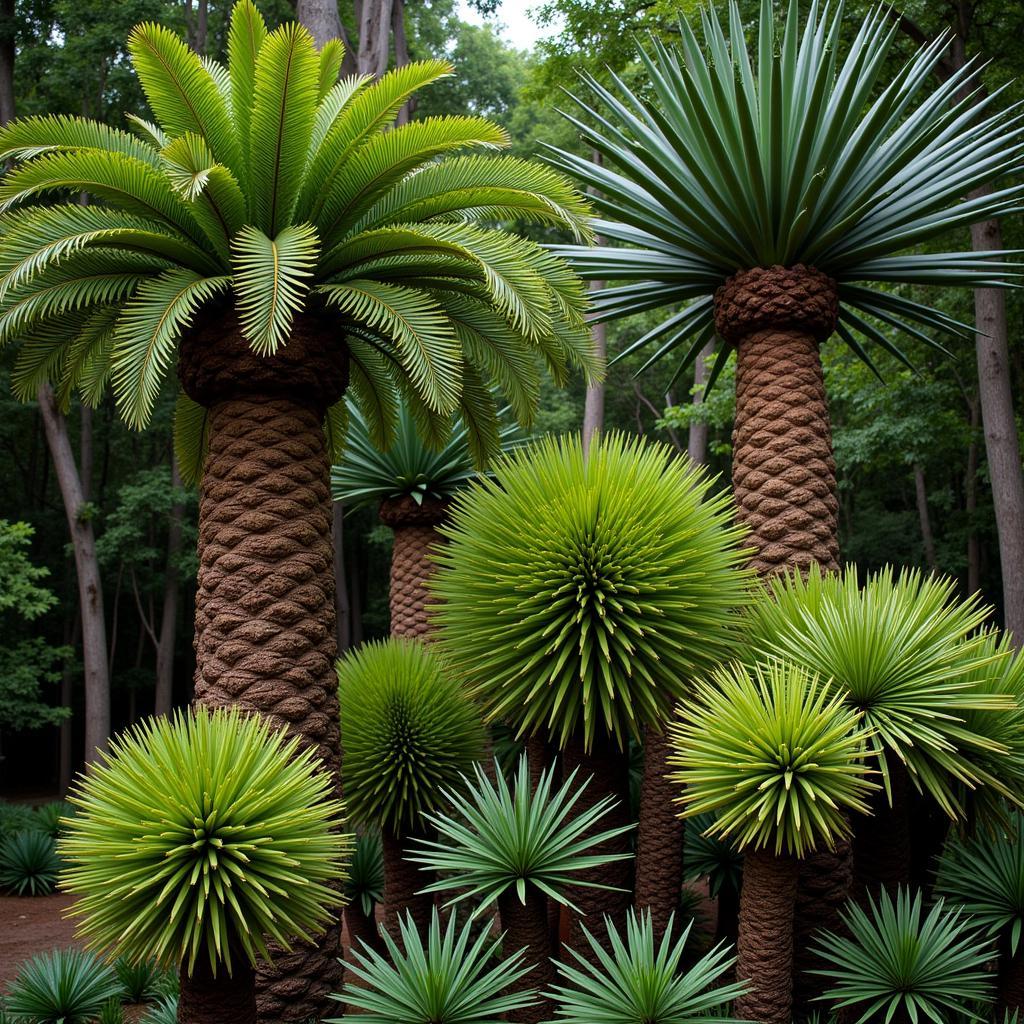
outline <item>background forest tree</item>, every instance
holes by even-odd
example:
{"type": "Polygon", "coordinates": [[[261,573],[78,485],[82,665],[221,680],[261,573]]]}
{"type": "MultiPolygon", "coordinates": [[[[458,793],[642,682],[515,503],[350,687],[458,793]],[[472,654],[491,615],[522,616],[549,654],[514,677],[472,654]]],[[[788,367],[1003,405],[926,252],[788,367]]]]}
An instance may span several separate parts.
{"type": "MultiPolygon", "coordinates": [[[[1004,586],[974,344],[955,342],[950,360],[911,342],[907,348],[919,377],[882,355],[883,385],[836,341],[822,350],[836,438],[842,555],[868,571],[894,561],[954,575],[964,596],[978,590],[1002,612],[1004,586]]],[[[82,494],[72,519],[95,538],[113,726],[116,730],[139,716],[185,702],[191,697],[195,495],[179,486],[173,465],[170,424],[174,395],[168,390],[157,405],[151,430],[136,434],[121,424],[108,400],[93,410],[74,401],[62,418],[82,494]]],[[[633,36],[647,31],[672,39],[677,15],[697,8],[694,0],[549,1],[536,9],[552,33],[530,53],[516,49],[490,26],[493,5],[480,2],[464,21],[454,0],[350,4],[299,0],[298,17],[329,17],[338,9],[338,29],[350,42],[354,70],[445,53],[457,66],[457,74],[430,91],[409,117],[471,112],[494,118],[509,127],[515,153],[537,153],[539,140],[584,152],[551,100],[559,88],[573,89],[578,66],[600,75],[609,66],[634,86],[633,36]]],[[[24,565],[49,569],[46,586],[58,598],[31,621],[32,640],[69,656],[38,677],[42,702],[72,709],[24,722],[0,719],[0,789],[13,793],[29,756],[38,767],[34,784],[50,793],[64,788],[84,749],[83,670],[78,584],[65,505],[40,408],[12,398],[9,356],[0,353],[0,519],[32,526],[24,565]]],[[[121,126],[121,110],[145,111],[145,101],[127,65],[122,44],[133,24],[152,19],[184,33],[196,50],[221,57],[230,3],[219,0],[4,0],[0,5],[0,119],[46,111],[84,114],[121,126]]],[[[693,377],[672,381],[672,366],[658,364],[637,378],[639,355],[611,365],[603,393],[605,426],[663,439],[682,451],[706,429],[706,459],[728,480],[732,382],[723,378],[705,404],[693,404],[693,377]]],[[[1021,77],[1024,55],[1017,43],[1024,23],[1024,4],[980,0],[971,4],[906,2],[905,51],[952,26],[967,54],[983,51],[992,61],[983,74],[989,90],[1021,77]]],[[[343,555],[347,643],[386,634],[390,534],[370,508],[347,515],[343,555]]],[[[579,429],[584,414],[585,384],[577,378],[565,392],[545,385],[537,430],[544,433],[579,429]]],[[[1024,298],[1013,292],[1006,297],[1007,377],[1015,395],[1024,383],[1024,298]]],[[[640,318],[608,326],[608,352],[620,352],[650,327],[640,318]]],[[[976,317],[972,296],[952,291],[932,298],[945,310],[968,323],[976,317]]],[[[298,16],[290,0],[259,0],[270,25],[298,16]]],[[[1005,221],[1003,244],[1020,246],[1024,232],[1018,216],[1005,221]]],[[[969,247],[967,232],[949,247],[969,247]]],[[[1024,86],[1012,84],[1009,99],[1017,98],[1024,86]]]]}

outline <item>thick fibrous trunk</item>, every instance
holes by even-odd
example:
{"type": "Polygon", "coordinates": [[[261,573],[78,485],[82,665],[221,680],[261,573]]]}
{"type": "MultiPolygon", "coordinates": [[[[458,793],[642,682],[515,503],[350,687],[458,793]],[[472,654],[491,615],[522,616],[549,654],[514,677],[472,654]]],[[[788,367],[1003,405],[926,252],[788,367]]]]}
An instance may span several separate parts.
{"type": "Polygon", "coordinates": [[[899,887],[909,885],[912,865],[911,852],[909,776],[906,768],[898,758],[892,756],[887,758],[892,797],[891,802],[882,789],[873,793],[870,802],[872,814],[858,816],[853,846],[855,879],[859,896],[877,897],[880,890],[884,889],[894,895],[899,887]]]}
{"type": "Polygon", "coordinates": [[[394,938],[398,937],[398,922],[410,914],[421,936],[425,936],[431,921],[434,899],[433,894],[420,894],[419,891],[432,882],[431,874],[423,870],[414,862],[405,857],[404,852],[410,837],[398,837],[384,829],[381,835],[385,877],[384,902],[384,924],[394,938]]]}
{"type": "Polygon", "coordinates": [[[392,635],[424,639],[430,631],[429,605],[430,597],[427,584],[434,572],[433,552],[444,540],[437,528],[444,522],[447,512],[446,504],[436,499],[426,498],[418,505],[410,496],[385,500],[380,507],[380,520],[393,529],[394,537],[390,576],[389,604],[392,635]]]}
{"type": "MultiPolygon", "coordinates": [[[[209,452],[204,469],[199,512],[199,569],[196,599],[196,702],[207,707],[239,706],[260,713],[314,750],[340,786],[340,746],[336,680],[333,666],[336,656],[333,562],[327,449],[322,424],[325,408],[343,394],[347,378],[347,353],[337,341],[338,327],[311,314],[297,320],[288,343],[273,357],[255,356],[237,328],[233,311],[213,310],[181,342],[178,370],[185,392],[209,409],[209,452]]],[[[261,1021],[302,1021],[326,1013],[340,979],[340,917],[314,945],[301,942],[291,954],[276,953],[272,963],[259,965],[259,1004],[261,1021]]]]}
{"type": "Polygon", "coordinates": [[[233,971],[231,976],[223,969],[214,977],[205,956],[198,956],[193,974],[189,976],[183,968],[179,973],[180,987],[177,1015],[178,1024],[255,1024],[257,1017],[255,990],[255,975],[252,967],[240,956],[233,957],[233,971]]]}
{"type": "Polygon", "coordinates": [[[345,908],[344,915],[345,924],[347,928],[350,948],[365,954],[364,945],[376,950],[383,950],[384,946],[377,924],[375,915],[366,915],[358,899],[345,908]]]}
{"type": "MultiPolygon", "coordinates": [[[[512,984],[510,991],[517,992],[532,989],[547,992],[557,982],[557,975],[551,959],[554,953],[551,941],[548,917],[548,899],[534,884],[526,883],[526,903],[521,903],[513,886],[499,897],[501,926],[504,933],[503,948],[505,957],[525,949],[524,963],[535,965],[532,971],[512,984]]],[[[536,1024],[550,1017],[550,1010],[542,999],[534,1005],[510,1012],[506,1018],[515,1024],[536,1024]]]]}
{"type": "MultiPolygon", "coordinates": [[[[574,785],[578,787],[590,780],[576,807],[579,814],[605,797],[612,796],[619,802],[590,830],[592,835],[629,823],[629,758],[614,740],[599,732],[590,751],[585,751],[582,736],[578,734],[570,739],[563,753],[563,771],[566,778],[575,769],[579,769],[574,785]]],[[[603,915],[610,916],[614,924],[621,929],[632,901],[631,880],[632,868],[628,859],[606,862],[589,870],[575,873],[574,877],[613,888],[601,889],[571,884],[566,894],[570,902],[580,909],[582,916],[571,913],[568,943],[578,952],[590,959],[595,959],[583,933],[585,927],[606,949],[610,947],[603,915]]],[[[618,854],[629,851],[629,834],[624,834],[587,850],[588,853],[618,854]]]]}
{"type": "Polygon", "coordinates": [[[749,852],[745,855],[743,882],[740,901],[740,923],[738,947],[737,979],[749,983],[749,992],[735,1001],[734,1011],[737,1018],[755,1021],[759,1024],[791,1024],[793,951],[793,926],[799,862],[786,856],[778,857],[762,850],[749,852]]]}
{"type": "Polygon", "coordinates": [[[679,794],[678,788],[666,778],[670,745],[666,730],[648,726],[644,741],[644,768],[641,792],[636,862],[635,906],[638,912],[649,909],[656,939],[663,934],[671,916],[678,908],[683,876],[683,856],[684,826],[678,815],[675,799],[679,794]]]}

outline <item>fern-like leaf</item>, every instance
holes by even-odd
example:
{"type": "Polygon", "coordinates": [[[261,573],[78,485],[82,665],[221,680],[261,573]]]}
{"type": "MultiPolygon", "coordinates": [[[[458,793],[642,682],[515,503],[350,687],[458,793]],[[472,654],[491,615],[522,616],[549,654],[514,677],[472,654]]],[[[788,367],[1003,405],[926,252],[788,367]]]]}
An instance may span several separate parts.
{"type": "Polygon", "coordinates": [[[209,441],[209,410],[179,391],[174,412],[173,436],[175,457],[183,483],[187,486],[198,486],[201,480],[209,441]]]}
{"type": "Polygon", "coordinates": [[[64,115],[43,115],[11,121],[0,130],[0,161],[16,160],[21,161],[28,160],[48,152],[92,150],[104,152],[119,152],[155,166],[159,163],[159,156],[152,145],[130,133],[89,119],[64,115]]]}
{"type": "Polygon", "coordinates": [[[252,0],[239,0],[232,9],[228,38],[228,62],[231,86],[232,112],[243,163],[241,180],[246,181],[249,166],[251,114],[255,82],[255,69],[259,52],[267,36],[267,30],[264,20],[252,0]]]}

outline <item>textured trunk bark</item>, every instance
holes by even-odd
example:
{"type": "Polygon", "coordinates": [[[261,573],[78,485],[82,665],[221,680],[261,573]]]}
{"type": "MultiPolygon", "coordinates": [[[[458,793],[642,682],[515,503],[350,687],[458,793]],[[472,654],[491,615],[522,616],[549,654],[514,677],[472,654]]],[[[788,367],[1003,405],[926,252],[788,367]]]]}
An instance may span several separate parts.
{"type": "Polygon", "coordinates": [[[431,883],[432,877],[429,872],[421,870],[418,865],[405,858],[404,851],[409,844],[410,836],[398,837],[385,830],[381,833],[385,875],[384,906],[384,925],[396,941],[399,935],[398,921],[410,913],[421,936],[425,936],[430,923],[434,904],[433,894],[419,894],[419,890],[431,883]]]}
{"type": "Polygon", "coordinates": [[[370,74],[378,77],[384,73],[388,65],[391,23],[392,19],[392,0],[366,0],[362,3],[359,24],[358,70],[360,74],[370,74]]]}
{"type": "MultiPolygon", "coordinates": [[[[566,776],[578,767],[575,785],[579,786],[589,778],[590,782],[576,806],[579,814],[606,796],[614,796],[618,802],[592,830],[592,834],[629,823],[629,758],[612,739],[599,733],[590,752],[585,751],[581,734],[571,738],[563,753],[563,770],[566,776]]],[[[632,869],[629,860],[608,862],[584,872],[577,873],[576,877],[615,888],[599,889],[576,885],[569,886],[566,896],[583,914],[579,915],[570,912],[569,943],[576,951],[593,960],[593,953],[583,934],[584,926],[607,950],[610,946],[603,918],[607,914],[620,929],[632,902],[632,869]]],[[[588,853],[623,853],[629,850],[629,834],[625,834],[589,849],[588,853]]]]}
{"type": "Polygon", "coordinates": [[[547,742],[542,734],[534,734],[527,738],[525,745],[525,751],[528,763],[531,791],[535,793],[542,775],[549,764],[547,742]]]}
{"type": "Polygon", "coordinates": [[[199,956],[191,978],[183,969],[179,971],[180,987],[177,1016],[178,1024],[255,1024],[257,1017],[254,970],[239,956],[233,966],[233,972],[230,976],[224,970],[214,977],[206,959],[199,956]]]}
{"type": "Polygon", "coordinates": [[[979,448],[977,433],[980,426],[980,402],[975,398],[970,404],[970,422],[972,438],[968,448],[967,466],[965,474],[964,495],[964,505],[967,521],[967,563],[966,592],[969,597],[980,589],[981,563],[981,552],[976,520],[978,484],[979,448]]]}
{"type": "MultiPolygon", "coordinates": [[[[154,711],[156,715],[170,715],[173,705],[173,671],[180,587],[177,563],[182,543],[184,504],[177,500],[172,507],[169,519],[161,620],[157,649],[154,711]]],[[[171,486],[176,489],[181,488],[182,483],[176,460],[172,454],[171,461],[171,486]]]]}
{"type": "Polygon", "coordinates": [[[798,874],[798,862],[792,858],[775,856],[765,851],[749,851],[745,856],[743,882],[740,901],[740,922],[738,947],[737,978],[749,983],[750,991],[735,1001],[734,1010],[737,1018],[755,1021],[759,1024],[792,1024],[793,923],[798,874]]]}
{"type": "MultiPolygon", "coordinates": [[[[258,712],[314,750],[340,789],[340,747],[335,660],[334,581],[328,455],[322,424],[325,408],[342,396],[347,380],[347,352],[337,341],[337,322],[310,313],[296,321],[287,345],[270,358],[254,355],[238,329],[232,308],[211,309],[180,343],[178,373],[185,393],[209,409],[209,449],[204,469],[199,512],[199,569],[195,608],[196,703],[209,707],[239,706],[258,712]]],[[[289,954],[275,949],[272,961],[259,964],[258,981],[261,1022],[302,1021],[327,1014],[340,983],[340,914],[315,944],[302,942],[289,954]]]]}
{"type": "Polygon", "coordinates": [[[678,794],[678,788],[666,779],[670,746],[667,731],[649,726],[645,733],[643,778],[641,792],[636,861],[635,906],[638,912],[649,908],[656,938],[660,938],[668,924],[669,918],[678,908],[683,876],[684,825],[678,816],[674,799],[678,794]]]}
{"type": "MultiPolygon", "coordinates": [[[[499,909],[504,938],[503,943],[504,955],[509,956],[521,949],[525,950],[524,963],[536,965],[530,973],[514,982],[510,989],[513,993],[536,988],[542,993],[550,990],[557,980],[557,973],[551,960],[554,950],[550,940],[547,896],[534,885],[526,883],[526,904],[521,903],[514,889],[507,890],[499,899],[499,909]]],[[[506,1018],[515,1024],[538,1024],[551,1016],[546,1000],[541,999],[533,1005],[509,1013],[506,1018]]]]}
{"type": "Polygon", "coordinates": [[[91,765],[99,752],[106,750],[110,732],[110,698],[102,585],[96,552],[92,519],[86,512],[82,483],[71,447],[66,420],[57,405],[51,387],[46,383],[39,388],[38,399],[48,445],[60,488],[75,558],[81,620],[85,695],[85,762],[91,765]]]}
{"type": "Polygon", "coordinates": [[[1004,933],[1000,938],[996,1011],[998,1020],[1002,1020],[1003,1016],[1024,1009],[1024,951],[1020,950],[1015,954],[1010,953],[1009,937],[1004,933]]]}
{"type": "Polygon", "coordinates": [[[908,885],[911,873],[910,782],[906,767],[894,757],[888,759],[892,800],[891,806],[883,790],[873,793],[870,801],[872,814],[858,816],[853,846],[855,882],[860,899],[870,895],[875,898],[882,888],[894,895],[898,887],[908,885]]]}
{"type": "Polygon", "coordinates": [[[390,607],[391,635],[427,639],[430,629],[428,582],[435,570],[432,553],[444,540],[437,528],[445,521],[447,506],[441,502],[427,497],[420,505],[410,497],[384,500],[380,508],[380,520],[393,529],[394,537],[390,575],[389,603],[390,607]]]}
{"type": "Polygon", "coordinates": [[[347,928],[350,948],[362,952],[364,944],[372,949],[382,951],[384,947],[377,924],[375,915],[368,915],[363,912],[358,900],[345,908],[344,915],[345,924],[347,928]]]}

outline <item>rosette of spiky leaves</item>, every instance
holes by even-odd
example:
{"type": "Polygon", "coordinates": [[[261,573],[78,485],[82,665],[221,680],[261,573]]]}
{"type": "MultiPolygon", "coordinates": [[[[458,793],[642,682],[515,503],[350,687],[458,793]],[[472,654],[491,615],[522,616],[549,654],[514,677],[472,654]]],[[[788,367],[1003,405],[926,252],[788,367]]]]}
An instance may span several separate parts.
{"type": "Polygon", "coordinates": [[[63,830],[64,826],[62,820],[72,817],[76,809],[66,801],[54,801],[49,803],[41,805],[35,809],[34,814],[38,828],[56,839],[63,830]]]}
{"type": "Polygon", "coordinates": [[[953,836],[947,841],[939,865],[935,889],[952,903],[960,905],[989,936],[1004,933],[1009,943],[1011,955],[1017,954],[1024,922],[1024,815],[1017,811],[1012,815],[1009,830],[983,830],[971,838],[953,836]]]}
{"type": "Polygon", "coordinates": [[[155,1004],[139,1019],[138,1024],[177,1024],[178,995],[169,995],[162,998],[155,1004]]]}
{"type": "Polygon", "coordinates": [[[579,436],[545,439],[500,457],[494,465],[494,478],[479,480],[455,496],[450,526],[441,529],[450,542],[435,555],[439,570],[428,585],[440,601],[435,610],[440,640],[455,669],[467,679],[491,719],[510,719],[522,734],[544,731],[560,744],[579,729],[589,745],[598,731],[607,732],[624,745],[630,736],[639,737],[644,725],[662,721],[686,691],[688,679],[718,663],[736,643],[735,610],[745,601],[748,578],[728,496],[714,490],[713,479],[663,445],[612,433],[593,446],[585,459],[579,436]]]}
{"type": "Polygon", "coordinates": [[[22,967],[8,989],[4,1008],[12,1020],[74,1024],[89,1024],[97,1018],[108,1001],[120,995],[120,984],[112,968],[92,953],[73,948],[54,950],[31,958],[22,967]]]}
{"type": "Polygon", "coordinates": [[[582,77],[594,101],[576,100],[585,117],[570,118],[600,162],[555,149],[551,161],[586,185],[602,218],[593,225],[608,246],[560,248],[584,277],[616,284],[597,293],[593,308],[604,321],[660,309],[659,322],[620,355],[654,346],[648,365],[668,355],[678,359],[677,374],[693,363],[706,342],[716,339],[717,357],[708,382],[712,387],[732,348],[715,337],[713,294],[737,270],[803,263],[837,280],[840,305],[838,334],[857,356],[873,367],[864,340],[907,362],[887,327],[941,350],[935,334],[971,337],[974,328],[895,290],[892,286],[1000,286],[1016,279],[1017,269],[1002,252],[911,251],[953,229],[1019,209],[1024,187],[1021,183],[1022,121],[1010,110],[999,111],[1000,89],[983,98],[972,83],[979,66],[972,60],[931,86],[950,40],[944,35],[924,45],[889,79],[890,54],[901,33],[898,21],[882,3],[865,15],[848,46],[841,38],[841,6],[812,2],[804,20],[798,0],[790,0],[779,45],[771,0],[762,0],[755,60],[750,60],[738,3],[729,2],[727,34],[716,6],[701,8],[704,49],[687,19],[681,20],[678,50],[654,40],[638,53],[644,92],[634,92],[614,74],[609,88],[585,73],[582,77]],[[964,200],[975,188],[1006,178],[1008,182],[964,200]]]}
{"type": "Polygon", "coordinates": [[[867,751],[863,731],[858,729],[861,714],[845,706],[839,693],[801,666],[775,659],[749,670],[738,663],[716,671],[710,679],[696,681],[691,697],[677,709],[677,718],[670,726],[674,749],[669,758],[673,778],[684,787],[678,801],[689,815],[712,813],[711,834],[734,843],[738,849],[763,849],[799,856],[850,834],[849,811],[867,813],[866,797],[872,787],[863,761],[867,751]]]}
{"type": "Polygon", "coordinates": [[[40,823],[34,811],[31,807],[21,804],[0,801],[0,836],[6,836],[22,831],[40,830],[40,823]]]}
{"type": "Polygon", "coordinates": [[[352,391],[379,442],[391,437],[398,395],[411,403],[424,435],[438,441],[460,408],[483,450],[496,448],[498,418],[487,385],[501,389],[517,416],[528,422],[537,401],[541,363],[562,380],[574,364],[596,373],[582,286],[562,258],[493,222],[519,218],[569,229],[583,242],[589,235],[588,208],[566,178],[548,167],[496,152],[509,144],[505,131],[481,116],[442,116],[394,126],[395,117],[414,92],[454,71],[444,59],[414,62],[380,76],[339,77],[342,47],[334,42],[318,53],[309,31],[293,20],[269,33],[252,0],[239,0],[230,17],[226,66],[199,56],[162,24],[141,24],[131,34],[127,47],[156,123],[133,120],[137,135],[78,117],[44,116],[16,120],[0,131],[0,160],[16,162],[0,187],[0,343],[22,342],[12,381],[20,397],[34,396],[39,382],[50,379],[64,402],[74,389],[96,402],[109,381],[128,424],[146,424],[182,334],[208,304],[232,300],[247,343],[259,354],[273,353],[288,341],[292,323],[312,302],[338,315],[337,343],[349,349],[352,391]],[[67,196],[65,203],[21,208],[40,197],[67,196]],[[101,202],[85,206],[76,201],[83,192],[101,202]]]}
{"type": "Polygon", "coordinates": [[[723,889],[739,893],[742,879],[743,855],[733,844],[713,834],[714,816],[710,813],[701,813],[687,819],[685,823],[684,856],[684,879],[689,881],[704,877],[708,879],[709,894],[716,898],[723,889]]]}
{"type": "MultiPolygon", "coordinates": [[[[340,460],[331,470],[332,498],[353,509],[379,504],[382,500],[409,497],[419,505],[426,498],[445,501],[483,469],[492,453],[478,447],[478,437],[460,417],[455,421],[450,435],[440,449],[432,447],[425,442],[407,405],[403,402],[397,409],[394,432],[390,446],[384,449],[371,436],[370,427],[358,406],[349,398],[347,426],[340,460]]],[[[503,452],[518,443],[519,431],[515,425],[504,425],[498,432],[498,446],[503,452]]]]}
{"type": "Polygon", "coordinates": [[[829,980],[824,999],[837,1009],[853,1007],[847,1017],[854,1024],[901,1019],[947,1024],[952,1019],[975,1021],[986,1019],[976,1009],[991,1001],[991,977],[985,966],[994,954],[991,944],[981,939],[974,924],[960,907],[947,908],[941,898],[925,913],[921,892],[912,897],[908,889],[900,889],[894,898],[883,889],[876,900],[868,896],[868,911],[851,902],[842,914],[843,934],[823,933],[814,944],[814,952],[829,966],[812,972],[829,980]]]}
{"type": "Polygon", "coordinates": [[[455,789],[483,753],[484,729],[478,708],[433,648],[408,638],[393,637],[387,640],[371,642],[338,661],[339,693],[346,799],[353,820],[364,826],[384,828],[399,836],[418,823],[421,815],[442,805],[442,790],[455,789]]]}
{"type": "Polygon", "coordinates": [[[570,885],[604,887],[578,877],[579,873],[610,861],[629,859],[632,854],[587,853],[599,844],[633,829],[633,824],[598,832],[600,822],[618,801],[607,796],[581,811],[575,809],[590,780],[577,784],[577,769],[559,787],[555,787],[556,764],[543,771],[534,789],[526,755],[521,755],[511,788],[495,765],[495,778],[491,780],[479,765],[474,767],[475,778],[460,790],[446,793],[447,810],[425,816],[437,833],[437,839],[418,839],[408,858],[443,876],[423,889],[427,892],[457,891],[448,906],[470,898],[479,912],[494,904],[503,893],[513,890],[525,905],[527,887],[530,883],[557,902],[579,912],[564,893],[570,885]]]}
{"type": "Polygon", "coordinates": [[[62,875],[62,887],[78,896],[73,912],[92,945],[133,960],[151,958],[168,967],[183,966],[190,975],[201,956],[214,972],[232,969],[236,957],[266,958],[268,937],[289,949],[293,939],[315,936],[330,920],[341,899],[330,883],[342,879],[351,838],[340,833],[342,805],[332,797],[333,782],[312,754],[256,716],[245,716],[236,709],[229,712],[200,710],[147,720],[111,742],[111,751],[76,783],[70,799],[79,810],[58,845],[69,866],[62,875]]]}
{"type": "Polygon", "coordinates": [[[382,903],[385,883],[385,874],[382,845],[379,832],[362,832],[356,836],[356,841],[349,866],[345,890],[347,905],[358,903],[364,915],[370,917],[374,912],[375,904],[382,903]]]}
{"type": "Polygon", "coordinates": [[[890,567],[869,576],[861,587],[855,567],[848,567],[843,574],[823,574],[814,565],[806,579],[797,573],[772,579],[766,596],[747,610],[749,651],[782,657],[830,680],[849,706],[862,712],[861,724],[877,736],[877,761],[888,794],[891,758],[905,764],[916,787],[929,793],[952,818],[962,814],[956,785],[983,783],[1008,796],[1008,784],[989,768],[991,756],[1009,753],[998,738],[967,723],[967,712],[994,716],[1018,711],[1012,696],[981,686],[978,679],[998,675],[1007,652],[995,652],[991,639],[977,631],[991,612],[976,596],[958,600],[953,579],[925,576],[917,569],[896,575],[890,567]]]}
{"type": "Polygon", "coordinates": [[[14,833],[0,840],[0,888],[16,895],[25,896],[46,895],[54,890],[61,866],[54,839],[45,831],[31,830],[14,833]]]}
{"type": "Polygon", "coordinates": [[[361,984],[346,987],[343,994],[332,997],[348,1005],[343,1024],[431,1024],[442,1021],[464,1024],[500,1024],[509,1012],[537,1002],[534,990],[508,991],[514,982],[528,973],[530,967],[522,963],[523,951],[513,951],[502,959],[498,954],[501,939],[467,921],[460,926],[453,913],[443,925],[435,907],[426,937],[419,935],[410,914],[399,921],[400,944],[385,931],[381,933],[385,948],[382,954],[363,944],[363,950],[353,949],[346,966],[361,984]]]}
{"type": "Polygon", "coordinates": [[[119,956],[112,964],[122,988],[122,997],[125,1002],[136,1004],[154,1002],[167,995],[172,994],[177,990],[177,977],[153,960],[132,960],[119,956]]]}
{"type": "Polygon", "coordinates": [[[572,948],[573,964],[556,964],[563,981],[546,995],[556,1003],[556,1020],[568,1024],[632,1024],[638,1020],[650,1024],[695,1024],[697,1020],[711,1024],[726,1024],[736,1019],[718,1011],[745,991],[745,983],[723,981],[735,961],[728,946],[720,945],[689,966],[684,966],[683,959],[692,921],[673,939],[673,914],[660,940],[656,940],[649,910],[639,916],[630,909],[624,936],[610,919],[606,919],[610,947],[608,951],[584,928],[584,932],[592,951],[590,959],[572,948]]]}

